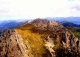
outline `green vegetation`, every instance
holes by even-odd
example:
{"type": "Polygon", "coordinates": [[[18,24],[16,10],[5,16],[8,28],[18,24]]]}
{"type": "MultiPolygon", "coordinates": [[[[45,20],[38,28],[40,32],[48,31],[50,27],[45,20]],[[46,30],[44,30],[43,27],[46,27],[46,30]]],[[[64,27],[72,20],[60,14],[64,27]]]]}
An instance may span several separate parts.
{"type": "Polygon", "coordinates": [[[80,32],[76,29],[72,28],[74,29],[69,29],[69,31],[72,35],[73,34],[78,38],[80,38],[80,32]]]}

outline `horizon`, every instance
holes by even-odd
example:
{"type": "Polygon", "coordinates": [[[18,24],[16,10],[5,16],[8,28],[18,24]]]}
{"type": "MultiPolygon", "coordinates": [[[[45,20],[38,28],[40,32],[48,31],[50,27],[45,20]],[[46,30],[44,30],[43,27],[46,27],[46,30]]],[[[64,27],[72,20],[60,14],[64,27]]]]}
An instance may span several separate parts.
{"type": "MultiPolygon", "coordinates": [[[[0,23],[1,21],[25,21],[25,20],[28,21],[28,20],[35,20],[35,19],[38,19],[38,18],[33,18],[33,19],[4,19],[4,20],[0,19],[0,23]]],[[[72,17],[46,17],[46,18],[39,18],[39,19],[47,19],[48,20],[50,19],[51,20],[51,19],[55,20],[56,19],[57,20],[56,18],[80,18],[80,17],[74,17],[72,16],[72,17]],[[52,18],[50,19],[50,18],[52,18]],[[55,19],[54,18],[55,18],[55,19]]],[[[62,20],[62,19],[59,19],[59,20],[62,20]]]]}
{"type": "Polygon", "coordinates": [[[0,0],[0,7],[1,5],[0,10],[0,21],[3,20],[17,20],[24,19],[22,20],[28,19],[32,20],[38,18],[45,18],[50,17],[54,18],[59,17],[80,17],[80,0],[55,0],[57,1],[53,0],[43,0],[45,1],[41,0],[33,0],[35,1],[31,0],[0,0]]]}

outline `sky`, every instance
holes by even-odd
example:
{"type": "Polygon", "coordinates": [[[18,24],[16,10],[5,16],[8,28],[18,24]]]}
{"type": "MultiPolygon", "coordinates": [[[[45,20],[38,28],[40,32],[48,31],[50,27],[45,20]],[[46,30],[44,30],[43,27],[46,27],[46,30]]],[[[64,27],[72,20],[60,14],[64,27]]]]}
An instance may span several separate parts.
{"type": "Polygon", "coordinates": [[[20,19],[30,19],[39,18],[54,17],[80,17],[80,0],[0,0],[0,20],[8,20],[15,19],[13,20],[20,19]]]}

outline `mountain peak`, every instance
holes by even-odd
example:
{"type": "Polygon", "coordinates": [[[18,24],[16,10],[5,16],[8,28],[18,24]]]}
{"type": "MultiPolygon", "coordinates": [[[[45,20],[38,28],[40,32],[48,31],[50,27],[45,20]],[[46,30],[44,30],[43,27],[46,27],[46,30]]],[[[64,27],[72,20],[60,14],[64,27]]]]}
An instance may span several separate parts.
{"type": "Polygon", "coordinates": [[[35,19],[35,20],[31,22],[33,24],[37,27],[42,30],[49,29],[49,30],[55,28],[57,26],[62,27],[64,27],[62,25],[58,26],[60,25],[58,23],[54,21],[50,21],[46,19],[42,19],[38,18],[39,19],[35,19]]]}
{"type": "Polygon", "coordinates": [[[39,19],[35,19],[33,22],[33,23],[37,23],[42,24],[40,23],[45,24],[48,25],[46,24],[54,25],[58,25],[58,23],[54,21],[51,21],[46,19],[42,19],[38,18],[39,19]]]}

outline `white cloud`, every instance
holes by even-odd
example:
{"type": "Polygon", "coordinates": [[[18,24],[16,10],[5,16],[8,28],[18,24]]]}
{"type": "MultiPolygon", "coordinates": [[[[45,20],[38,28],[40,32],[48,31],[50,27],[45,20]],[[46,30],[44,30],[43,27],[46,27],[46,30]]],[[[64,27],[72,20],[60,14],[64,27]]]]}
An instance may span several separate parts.
{"type": "Polygon", "coordinates": [[[0,20],[1,18],[4,19],[15,19],[20,18],[18,19],[23,18],[27,18],[25,19],[30,18],[32,18],[43,17],[41,18],[46,17],[57,17],[64,16],[62,17],[73,16],[80,16],[80,11],[77,10],[72,8],[72,7],[76,5],[80,6],[80,1],[78,0],[70,1],[72,0],[0,0],[0,20]],[[7,17],[4,17],[5,16],[7,17]]]}

